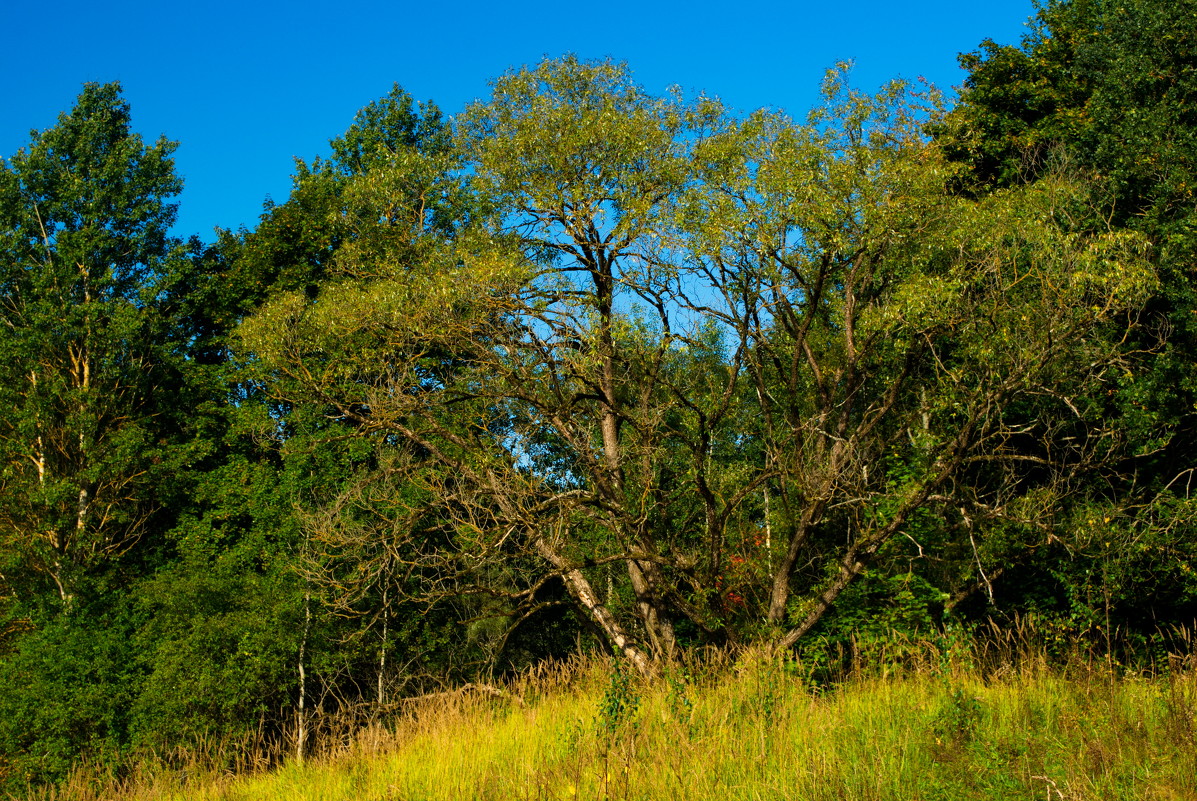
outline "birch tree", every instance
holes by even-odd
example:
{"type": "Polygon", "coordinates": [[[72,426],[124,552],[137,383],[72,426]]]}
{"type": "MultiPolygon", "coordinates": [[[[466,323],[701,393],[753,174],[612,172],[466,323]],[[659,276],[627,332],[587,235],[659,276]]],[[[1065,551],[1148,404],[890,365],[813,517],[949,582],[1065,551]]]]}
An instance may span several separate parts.
{"type": "Polygon", "coordinates": [[[91,569],[130,548],[144,532],[154,510],[147,476],[159,444],[154,421],[162,352],[155,352],[156,332],[148,311],[155,300],[154,286],[174,245],[167,235],[176,210],[168,200],[182,189],[170,157],[175,145],[163,139],[149,146],[130,128],[130,110],[116,85],[88,84],[70,113],[62,114],[54,127],[33,135],[30,146],[0,165],[0,402],[7,411],[0,421],[0,541],[5,560],[1,582],[7,594],[25,593],[47,579],[65,603],[76,591],[76,582],[91,569]]]}

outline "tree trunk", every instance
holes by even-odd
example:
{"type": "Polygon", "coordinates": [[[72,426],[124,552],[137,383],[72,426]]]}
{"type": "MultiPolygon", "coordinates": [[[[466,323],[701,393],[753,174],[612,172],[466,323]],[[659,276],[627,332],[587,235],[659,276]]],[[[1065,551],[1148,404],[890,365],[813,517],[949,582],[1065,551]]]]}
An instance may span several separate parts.
{"type": "Polygon", "coordinates": [[[384,680],[388,642],[388,618],[387,589],[384,585],[382,597],[383,610],[382,615],[382,640],[379,659],[379,669],[377,683],[377,692],[378,704],[381,706],[385,704],[385,689],[384,680]]]}
{"type": "Polygon", "coordinates": [[[297,763],[304,763],[307,734],[306,699],[306,681],[305,658],[306,646],[311,623],[310,592],[305,592],[305,615],[304,626],[299,650],[298,665],[299,691],[298,697],[297,720],[296,755],[297,763]]]}
{"type": "MultiPolygon", "coordinates": [[[[602,402],[601,431],[604,455],[618,503],[623,503],[624,475],[619,438],[620,422],[615,381],[615,346],[612,331],[614,280],[612,263],[603,260],[595,267],[594,276],[600,323],[600,344],[602,363],[600,385],[603,397],[602,402]]],[[[675,638],[672,624],[660,602],[659,588],[662,583],[659,566],[654,563],[629,559],[627,565],[630,579],[636,598],[636,611],[642,622],[655,656],[670,658],[675,650],[675,638]]],[[[647,536],[634,537],[637,546],[648,549],[647,536]]]]}
{"type": "Polygon", "coordinates": [[[579,569],[573,567],[542,538],[537,538],[535,545],[539,553],[558,570],[570,593],[604,634],[615,651],[629,660],[641,675],[649,675],[652,671],[651,662],[632,636],[624,629],[606,606],[600,602],[593,588],[579,569]]]}

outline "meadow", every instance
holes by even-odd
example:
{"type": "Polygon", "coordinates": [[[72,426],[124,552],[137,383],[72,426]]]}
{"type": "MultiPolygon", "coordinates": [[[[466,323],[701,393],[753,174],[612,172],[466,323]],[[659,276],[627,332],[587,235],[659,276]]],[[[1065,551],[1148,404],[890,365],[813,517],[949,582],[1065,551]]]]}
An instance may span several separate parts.
{"type": "Polygon", "coordinates": [[[1061,661],[1030,651],[1005,656],[907,646],[897,657],[873,654],[834,680],[815,681],[812,664],[763,652],[714,653],[644,681],[602,657],[580,657],[494,685],[476,685],[408,701],[401,710],[354,732],[326,732],[317,755],[302,762],[277,756],[278,765],[226,743],[223,768],[216,760],[153,759],[120,780],[81,770],[62,786],[30,796],[41,799],[148,801],[369,801],[621,799],[828,799],[926,801],[972,799],[1197,799],[1197,673],[1191,660],[1174,656],[1149,671],[1124,670],[1108,659],[1078,652],[1061,661]]]}

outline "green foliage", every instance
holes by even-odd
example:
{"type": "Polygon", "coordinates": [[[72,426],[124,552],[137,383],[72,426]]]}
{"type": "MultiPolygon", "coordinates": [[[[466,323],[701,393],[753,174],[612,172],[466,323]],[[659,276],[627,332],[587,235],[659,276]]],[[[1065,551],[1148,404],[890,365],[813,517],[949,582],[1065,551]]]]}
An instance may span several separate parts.
{"type": "Polygon", "coordinates": [[[947,698],[936,716],[933,729],[937,740],[951,740],[957,743],[967,743],[973,738],[983,720],[984,709],[979,699],[970,695],[967,690],[961,687],[953,687],[948,690],[947,698]]]}
{"type": "Polygon", "coordinates": [[[150,146],[130,130],[130,112],[116,85],[88,84],[70,113],[61,114],[56,126],[34,135],[31,144],[0,166],[0,405],[9,411],[0,422],[0,539],[4,556],[4,595],[27,603],[51,588],[67,606],[87,581],[145,536],[160,509],[154,496],[155,480],[167,474],[156,466],[171,459],[169,421],[158,416],[171,402],[171,357],[156,319],[159,284],[181,255],[167,233],[176,209],[168,200],[182,189],[170,157],[175,145],[163,139],[150,146]]]}
{"type": "Polygon", "coordinates": [[[264,725],[272,732],[280,727],[279,710],[288,708],[296,680],[294,666],[302,629],[302,594],[299,582],[282,557],[245,541],[219,548],[216,553],[206,554],[191,532],[187,556],[142,585],[137,596],[146,622],[137,634],[137,655],[147,677],[132,707],[134,741],[164,754],[184,743],[208,745],[249,741],[264,725]]]}
{"type": "Polygon", "coordinates": [[[612,737],[634,727],[641,700],[634,682],[635,678],[621,659],[612,663],[608,685],[600,702],[596,723],[600,737],[612,737]]]}
{"type": "Polygon", "coordinates": [[[1069,502],[1060,498],[1054,535],[1068,550],[1033,548],[995,556],[1014,565],[1037,562],[1037,579],[1009,572],[1009,601],[1045,609],[1038,586],[1054,587],[1054,599],[1045,606],[1066,617],[1068,630],[1111,625],[1124,629],[1158,625],[1167,606],[1170,621],[1187,623],[1192,617],[1188,580],[1179,567],[1186,563],[1188,518],[1180,495],[1192,465],[1197,384],[1192,355],[1197,345],[1192,277],[1194,165],[1197,161],[1197,133],[1191,100],[1197,85],[1192,68],[1196,7],[1192,2],[1070,0],[1044,4],[1036,16],[1034,31],[1017,48],[986,41],[981,50],[961,57],[969,74],[959,106],[930,129],[949,158],[968,167],[955,182],[958,189],[974,195],[1035,182],[1043,183],[1062,173],[1081,176],[1088,200],[1073,207],[1064,224],[1077,231],[1133,230],[1145,236],[1158,277],[1136,326],[1124,333],[1103,332],[1102,337],[1120,344],[1119,367],[1102,392],[1077,394],[1122,445],[1111,456],[1105,477],[1069,502]],[[1175,588],[1170,605],[1142,593],[1147,586],[1175,588]],[[1099,537],[1089,520],[1116,521],[1099,537]],[[1122,587],[1139,587],[1123,596],[1122,587]]]}
{"type": "Polygon", "coordinates": [[[939,613],[949,596],[917,574],[879,575],[870,571],[841,596],[834,615],[827,623],[827,633],[835,632],[842,637],[855,635],[858,639],[883,642],[892,638],[906,637],[911,639],[931,635],[940,625],[939,613]]]}
{"type": "Polygon", "coordinates": [[[797,650],[802,671],[815,687],[832,685],[853,672],[874,673],[885,676],[904,670],[925,654],[929,642],[940,640],[945,627],[944,606],[950,596],[914,572],[888,575],[880,570],[869,570],[849,586],[838,598],[835,606],[800,644],[797,650]]]}
{"type": "MultiPolygon", "coordinates": [[[[479,675],[513,673],[596,640],[618,655],[601,695],[582,707],[601,737],[567,737],[565,748],[601,750],[603,794],[621,765],[625,788],[655,710],[679,754],[730,723],[703,710],[702,689],[671,670],[701,645],[799,645],[802,659],[741,667],[732,704],[750,728],[728,748],[751,747],[762,765],[790,746],[795,713],[824,703],[804,694],[854,673],[914,671],[934,649],[940,672],[957,671],[982,620],[1032,620],[1053,658],[1098,641],[1112,664],[1136,647],[1163,661],[1168,649],[1153,626],[1197,615],[1190,448],[1194,438],[1193,298],[1191,2],[1076,0],[1046,4],[1022,48],[983,44],[956,110],[897,82],[868,97],[829,72],[824,103],[803,122],[765,111],[738,118],[711,98],[648,94],[624,65],[565,57],[507,73],[451,124],[398,88],[363,110],[325,159],[298,163],[290,198],[265,207],[258,227],[183,246],[168,236],[178,189],[169,142],[143,143],[116,86],[86,86],[74,109],[0,168],[0,405],[11,411],[0,423],[0,686],[16,688],[0,699],[0,777],[9,789],[63,777],[80,754],[119,771],[136,755],[312,735],[335,706],[352,721],[387,711],[400,696],[479,675]],[[638,679],[661,665],[670,681],[664,697],[638,679]]],[[[903,742],[928,745],[932,764],[980,765],[984,780],[947,768],[926,791],[1026,794],[1031,757],[1011,745],[991,696],[952,680],[902,712],[903,742]],[[997,766],[1021,758],[1018,778],[997,766]]],[[[868,740],[877,708],[863,703],[836,744],[868,740]]]]}
{"type": "Polygon", "coordinates": [[[1190,213],[1194,146],[1194,117],[1189,99],[1195,87],[1191,68],[1195,7],[1193,2],[1058,0],[1041,6],[1032,32],[1019,47],[1001,46],[988,39],[979,51],[961,56],[961,64],[969,73],[960,107],[934,130],[950,156],[968,163],[976,188],[1008,186],[1033,180],[1051,170],[1053,156],[1094,171],[1098,186],[1114,200],[1114,220],[1122,225],[1143,216],[1154,225],[1190,213]]]}
{"type": "Polygon", "coordinates": [[[0,697],[0,790],[17,794],[28,786],[61,780],[82,757],[111,769],[124,765],[132,720],[132,706],[142,687],[143,677],[132,635],[137,621],[127,607],[110,610],[80,605],[69,615],[63,615],[20,637],[0,658],[0,680],[7,689],[0,697]]]}
{"type": "Polygon", "coordinates": [[[439,472],[427,465],[426,445],[406,443],[379,421],[393,407],[416,401],[450,377],[469,353],[455,344],[482,298],[487,269],[461,264],[453,242],[475,204],[457,170],[460,159],[449,147],[448,130],[434,105],[416,105],[400,88],[364,109],[344,136],[332,141],[333,158],[301,167],[289,202],[268,208],[257,231],[245,234],[232,259],[236,269],[263,276],[270,289],[257,297],[268,300],[241,325],[234,345],[274,413],[266,424],[276,429],[280,475],[298,532],[289,563],[304,578],[322,608],[338,622],[329,635],[337,648],[316,654],[351,696],[364,686],[377,686],[376,701],[385,698],[387,684],[421,683],[423,674],[450,676],[483,658],[472,642],[464,648],[455,624],[484,610],[437,587],[429,598],[428,588],[441,576],[424,562],[429,554],[450,553],[452,525],[431,512],[439,472]],[[445,611],[453,603],[460,615],[445,611]]]}

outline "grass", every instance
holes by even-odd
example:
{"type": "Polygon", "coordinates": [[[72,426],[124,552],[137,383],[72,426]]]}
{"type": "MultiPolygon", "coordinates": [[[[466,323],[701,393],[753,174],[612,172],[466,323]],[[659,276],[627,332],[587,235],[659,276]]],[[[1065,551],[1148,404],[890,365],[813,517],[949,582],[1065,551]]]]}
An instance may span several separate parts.
{"type": "Polygon", "coordinates": [[[1039,658],[989,671],[958,665],[856,674],[828,689],[813,688],[801,664],[750,653],[737,659],[697,665],[645,682],[626,677],[605,660],[582,660],[515,681],[500,695],[468,689],[414,701],[405,713],[327,748],[319,757],[271,771],[243,774],[146,768],[117,785],[82,773],[44,799],[147,801],[417,801],[475,799],[840,799],[920,801],[974,799],[1197,799],[1197,671],[1176,669],[1161,677],[1117,676],[1102,663],[1050,668],[1039,658]]]}

